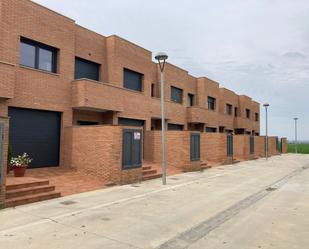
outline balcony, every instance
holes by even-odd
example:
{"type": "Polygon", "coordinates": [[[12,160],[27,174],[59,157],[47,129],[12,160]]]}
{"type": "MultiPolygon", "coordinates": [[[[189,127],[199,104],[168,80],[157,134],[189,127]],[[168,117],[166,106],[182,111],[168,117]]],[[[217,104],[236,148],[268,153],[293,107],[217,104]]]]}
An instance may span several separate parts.
{"type": "Polygon", "coordinates": [[[234,127],[238,129],[241,129],[252,130],[253,126],[253,125],[255,122],[253,120],[245,118],[240,117],[236,117],[234,120],[234,127]]]}
{"type": "Polygon", "coordinates": [[[0,81],[0,98],[6,99],[10,99],[14,97],[15,76],[15,66],[12,64],[7,63],[3,62],[0,61],[0,76],[1,74],[0,81]]]}
{"type": "Polygon", "coordinates": [[[125,89],[105,83],[99,82],[94,81],[86,79],[79,79],[81,80],[76,80],[72,82],[72,107],[78,109],[88,109],[106,111],[106,110],[117,111],[123,111],[123,106],[125,95],[124,96],[125,89]]]}
{"type": "Polygon", "coordinates": [[[196,106],[192,106],[194,107],[188,107],[187,110],[187,118],[189,123],[205,123],[208,125],[216,127],[218,124],[218,114],[217,112],[208,110],[208,109],[196,106]]]}

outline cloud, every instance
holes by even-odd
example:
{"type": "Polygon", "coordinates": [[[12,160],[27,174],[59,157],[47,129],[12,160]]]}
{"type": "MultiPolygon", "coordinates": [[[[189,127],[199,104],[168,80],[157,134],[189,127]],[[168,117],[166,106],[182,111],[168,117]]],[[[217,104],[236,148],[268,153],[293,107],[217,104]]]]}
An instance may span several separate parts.
{"type": "MultiPolygon", "coordinates": [[[[35,1],[62,13],[74,19],[81,25],[91,29],[104,35],[116,34],[155,52],[163,50],[170,54],[169,61],[189,71],[192,75],[209,77],[239,93],[249,95],[260,102],[270,102],[270,133],[292,138],[292,118],[296,115],[300,117],[300,137],[309,140],[309,105],[309,32],[308,28],[309,18],[309,7],[308,0],[236,0],[232,1],[228,0],[195,0],[194,2],[185,0],[159,0],[155,1],[133,0],[92,0],[90,5],[88,1],[76,0],[35,0],[35,1]]],[[[261,131],[264,132],[264,123],[262,119],[261,131]]]]}

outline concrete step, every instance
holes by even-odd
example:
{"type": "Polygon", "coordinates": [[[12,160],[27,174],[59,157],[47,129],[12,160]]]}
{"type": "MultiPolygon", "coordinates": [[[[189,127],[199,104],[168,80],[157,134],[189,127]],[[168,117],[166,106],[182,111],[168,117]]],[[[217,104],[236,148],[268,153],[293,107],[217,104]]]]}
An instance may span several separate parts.
{"type": "Polygon", "coordinates": [[[9,184],[6,185],[6,190],[8,191],[21,189],[28,188],[32,187],[41,186],[49,185],[49,180],[44,180],[36,179],[28,182],[15,183],[9,184]]]}
{"type": "Polygon", "coordinates": [[[39,194],[53,191],[55,190],[55,186],[45,185],[41,185],[37,186],[31,187],[19,189],[9,190],[6,193],[6,199],[10,199],[19,197],[23,197],[31,195],[39,194]]]}
{"type": "Polygon", "coordinates": [[[162,174],[156,173],[157,174],[146,175],[142,177],[143,182],[144,181],[158,178],[162,177],[162,174]]]}
{"type": "Polygon", "coordinates": [[[146,170],[142,170],[143,177],[144,176],[154,174],[158,173],[157,172],[157,170],[155,169],[148,169],[146,170]]]}
{"type": "Polygon", "coordinates": [[[9,199],[5,200],[5,207],[13,207],[26,204],[47,200],[55,198],[61,197],[61,193],[60,192],[51,191],[47,192],[38,194],[30,195],[19,197],[9,199]]]}

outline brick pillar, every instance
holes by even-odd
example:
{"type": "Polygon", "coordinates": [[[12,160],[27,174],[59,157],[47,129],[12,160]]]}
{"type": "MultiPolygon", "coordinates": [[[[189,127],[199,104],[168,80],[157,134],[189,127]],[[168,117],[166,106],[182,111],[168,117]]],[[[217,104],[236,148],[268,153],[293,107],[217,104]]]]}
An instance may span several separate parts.
{"type": "Polygon", "coordinates": [[[3,208],[4,208],[5,194],[5,189],[7,173],[7,163],[8,143],[8,118],[6,117],[0,117],[0,122],[4,124],[4,134],[3,141],[1,137],[1,143],[3,142],[2,146],[1,144],[2,152],[1,150],[2,156],[2,163],[1,171],[0,194],[0,209],[3,208]]]}

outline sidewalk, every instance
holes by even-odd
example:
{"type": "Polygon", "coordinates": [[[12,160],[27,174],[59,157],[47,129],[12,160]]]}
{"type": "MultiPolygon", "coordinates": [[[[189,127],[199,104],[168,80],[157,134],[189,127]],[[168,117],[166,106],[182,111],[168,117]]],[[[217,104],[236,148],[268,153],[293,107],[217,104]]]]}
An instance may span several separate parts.
{"type": "MultiPolygon", "coordinates": [[[[31,249],[42,248],[47,249],[64,248],[83,248],[87,249],[98,248],[165,248],[180,248],[177,243],[182,242],[187,246],[191,246],[195,248],[205,248],[203,243],[207,240],[207,248],[221,248],[226,239],[221,236],[228,236],[229,244],[223,248],[238,248],[232,246],[232,242],[239,248],[258,248],[245,238],[250,235],[265,241],[272,239],[272,229],[267,222],[274,218],[273,212],[265,216],[261,213],[264,208],[259,209],[258,204],[271,209],[273,204],[277,209],[276,213],[280,214],[280,207],[298,208],[300,213],[304,217],[309,217],[309,185],[309,170],[301,168],[309,163],[309,156],[299,155],[284,155],[270,158],[268,162],[264,159],[217,167],[201,172],[186,173],[168,177],[168,186],[162,186],[159,179],[132,185],[120,186],[69,196],[62,198],[0,211],[0,249],[13,248],[31,249]],[[207,233],[206,229],[212,219],[228,212],[231,216],[224,223],[220,223],[207,233]],[[276,190],[271,190],[259,199],[257,193],[264,193],[266,189],[281,179],[285,179],[285,183],[276,190]],[[251,225],[250,229],[240,226],[249,224],[236,222],[239,216],[243,222],[250,216],[253,220],[250,224],[256,224],[261,230],[256,230],[256,226],[251,225]],[[189,231],[194,228],[199,229],[195,239],[189,231]],[[291,191],[298,201],[290,202],[291,196],[291,191]],[[212,237],[219,229],[223,229],[218,237],[212,237]],[[240,231],[234,230],[233,224],[237,224],[240,231]],[[229,224],[229,229],[224,230],[225,224],[229,224]],[[259,233],[264,234],[263,238],[259,238],[259,233]],[[270,198],[279,194],[280,198],[270,198]],[[239,210],[230,208],[238,206],[239,210]],[[232,241],[235,236],[238,241],[232,241]],[[244,201],[249,200],[245,206],[244,201]],[[263,218],[258,222],[262,214],[263,218]],[[239,234],[244,235],[240,239],[239,234]]],[[[294,248],[309,248],[309,236],[308,231],[309,223],[308,219],[295,219],[299,223],[294,223],[293,216],[287,215],[284,220],[276,219],[278,232],[287,223],[293,226],[293,235],[284,230],[283,239],[280,246],[270,248],[285,248],[283,242],[289,245],[293,242],[294,248]],[[300,240],[294,233],[299,232],[302,236],[300,240]],[[305,247],[303,243],[308,243],[305,247]]]]}

